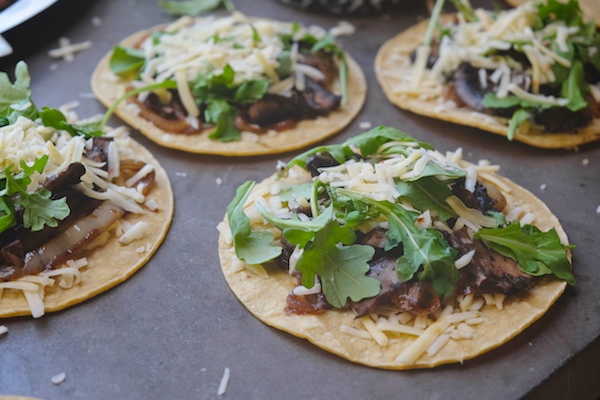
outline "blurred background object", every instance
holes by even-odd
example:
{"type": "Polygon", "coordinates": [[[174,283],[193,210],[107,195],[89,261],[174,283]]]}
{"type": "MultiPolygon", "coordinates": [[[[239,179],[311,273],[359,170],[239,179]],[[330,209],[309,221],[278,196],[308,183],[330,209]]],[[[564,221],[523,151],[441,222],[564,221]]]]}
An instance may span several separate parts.
{"type": "Polygon", "coordinates": [[[399,4],[407,1],[405,0],[278,0],[283,4],[287,5],[308,11],[338,15],[370,15],[388,12],[398,9],[399,4]]]}
{"type": "Polygon", "coordinates": [[[59,34],[64,31],[87,10],[88,10],[95,1],[61,0],[0,0],[0,67],[7,65],[13,65],[19,60],[24,58],[41,47],[56,39],[59,34]]]}

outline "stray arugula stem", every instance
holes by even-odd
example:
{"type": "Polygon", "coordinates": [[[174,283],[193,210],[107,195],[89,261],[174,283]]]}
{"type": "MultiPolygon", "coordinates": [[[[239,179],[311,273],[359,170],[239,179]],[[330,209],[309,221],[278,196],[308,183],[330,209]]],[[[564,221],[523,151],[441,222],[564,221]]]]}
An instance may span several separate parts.
{"type": "Polygon", "coordinates": [[[150,85],[128,91],[115,101],[106,112],[103,118],[100,122],[99,128],[102,130],[120,103],[129,97],[133,96],[146,91],[150,91],[158,89],[165,88],[171,89],[177,87],[175,81],[166,81],[164,82],[150,85]]]}

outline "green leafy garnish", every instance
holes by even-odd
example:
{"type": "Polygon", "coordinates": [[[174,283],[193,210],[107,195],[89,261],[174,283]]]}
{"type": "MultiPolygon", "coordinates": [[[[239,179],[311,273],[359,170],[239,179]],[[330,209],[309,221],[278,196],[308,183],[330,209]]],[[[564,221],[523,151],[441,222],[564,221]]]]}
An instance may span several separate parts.
{"type": "Polygon", "coordinates": [[[238,112],[236,108],[228,104],[228,102],[224,100],[215,100],[211,101],[208,105],[205,112],[205,118],[206,122],[215,124],[216,128],[209,136],[212,139],[217,139],[223,142],[234,141],[238,141],[241,137],[241,133],[235,126],[234,119],[238,112]]]}
{"type": "Polygon", "coordinates": [[[37,118],[37,110],[31,98],[30,83],[30,77],[26,63],[20,60],[15,67],[15,81],[13,85],[6,73],[0,71],[0,127],[7,125],[12,124],[21,116],[31,119],[37,118]]]}
{"type": "Polygon", "coordinates": [[[582,24],[582,14],[577,0],[570,0],[566,3],[555,0],[548,0],[545,2],[538,2],[537,6],[538,10],[538,15],[543,24],[559,19],[569,23],[569,25],[578,25],[582,24]]]}
{"type": "Polygon", "coordinates": [[[171,0],[158,0],[159,6],[169,13],[176,16],[181,16],[185,15],[192,16],[196,16],[209,11],[215,10],[222,5],[226,7],[227,10],[231,12],[235,10],[235,8],[231,0],[185,0],[181,1],[171,0]]]}
{"type": "Polygon", "coordinates": [[[275,226],[283,231],[284,237],[292,244],[300,246],[301,248],[305,247],[307,243],[313,239],[316,233],[321,230],[333,219],[334,211],[332,206],[330,206],[316,218],[314,218],[309,222],[302,222],[296,217],[289,219],[283,219],[272,215],[259,203],[254,203],[257,209],[267,221],[271,222],[275,226]]]}
{"type": "Polygon", "coordinates": [[[263,97],[269,86],[268,80],[249,80],[236,87],[234,80],[236,74],[228,63],[220,74],[214,72],[198,76],[195,81],[191,83],[192,91],[198,104],[207,104],[205,115],[205,122],[216,124],[216,130],[208,137],[225,142],[239,140],[241,135],[234,123],[234,119],[238,114],[238,106],[251,103],[263,97]]]}
{"type": "Polygon", "coordinates": [[[347,104],[348,98],[347,82],[348,78],[348,64],[343,49],[336,44],[334,38],[329,33],[313,45],[310,51],[314,53],[320,50],[326,50],[336,56],[339,62],[339,79],[341,87],[342,104],[347,104]]]}
{"type": "Polygon", "coordinates": [[[67,131],[72,136],[83,136],[87,138],[99,136],[103,134],[98,123],[78,124],[69,124],[66,118],[62,112],[56,109],[45,107],[39,113],[43,124],[46,126],[61,130],[67,131]]]}
{"type": "Polygon", "coordinates": [[[138,94],[143,92],[156,90],[161,89],[173,89],[177,88],[176,82],[170,79],[163,82],[142,87],[131,90],[125,93],[110,106],[106,112],[102,120],[98,124],[97,126],[99,130],[103,129],[110,117],[114,112],[121,102],[130,97],[138,94]]]}
{"type": "Polygon", "coordinates": [[[470,4],[468,2],[464,2],[460,0],[450,0],[456,9],[465,17],[468,22],[475,22],[479,21],[479,20],[470,4]]]}
{"type": "MultiPolygon", "coordinates": [[[[408,157],[414,149],[406,145],[415,144],[425,149],[433,149],[429,144],[417,141],[408,135],[394,128],[382,126],[379,126],[367,132],[349,139],[342,144],[317,147],[299,155],[288,163],[285,170],[280,173],[284,174],[291,168],[296,165],[305,168],[308,161],[314,154],[328,152],[340,164],[350,159],[358,157],[353,148],[358,148],[361,157],[365,158],[371,157],[373,161],[391,154],[401,154],[408,157]]],[[[458,167],[448,164],[443,164],[435,160],[430,159],[422,172],[408,179],[412,181],[431,176],[445,176],[449,178],[456,178],[465,176],[465,171],[458,167]]]]}
{"type": "Polygon", "coordinates": [[[33,166],[28,166],[24,161],[20,161],[20,167],[22,171],[15,174],[11,171],[14,165],[9,166],[0,173],[0,195],[3,201],[1,224],[4,229],[7,229],[15,224],[15,216],[14,209],[10,209],[14,200],[14,206],[19,206],[23,208],[23,223],[24,227],[35,232],[43,229],[46,225],[50,227],[56,227],[58,224],[58,220],[62,220],[68,216],[70,211],[65,198],[55,200],[51,199],[51,192],[46,189],[42,189],[38,192],[32,192],[27,190],[27,186],[31,183],[30,175],[36,172],[41,174],[48,160],[48,156],[46,155],[35,160],[33,166]]]}
{"type": "Polygon", "coordinates": [[[513,95],[509,95],[503,98],[499,98],[495,93],[487,93],[484,97],[482,101],[482,105],[486,108],[510,108],[514,107],[531,108],[539,108],[541,109],[550,108],[556,105],[553,104],[525,100],[513,95]]]}
{"type": "Polygon", "coordinates": [[[375,209],[388,220],[389,228],[386,236],[387,240],[385,250],[390,250],[402,243],[404,250],[404,255],[398,259],[397,273],[401,282],[409,281],[422,268],[418,275],[419,280],[426,282],[432,285],[438,295],[442,298],[452,294],[460,275],[454,264],[456,253],[447,243],[440,232],[436,230],[419,228],[414,225],[419,213],[405,209],[403,206],[386,201],[377,201],[356,192],[341,189],[336,192],[362,202],[375,209]]]}
{"type": "Polygon", "coordinates": [[[539,228],[529,225],[521,227],[517,222],[504,228],[484,228],[475,233],[474,237],[485,241],[491,248],[499,253],[516,261],[521,271],[534,276],[553,275],[560,279],[564,280],[571,285],[575,285],[575,279],[572,273],[566,250],[554,228],[542,233],[539,228]]]}
{"type": "Polygon", "coordinates": [[[571,66],[567,79],[563,81],[561,89],[561,97],[569,100],[569,103],[565,106],[572,111],[577,111],[587,107],[587,102],[584,97],[584,94],[588,92],[588,86],[585,81],[583,65],[578,59],[571,66]]]}
{"type": "MultiPolygon", "coordinates": [[[[296,165],[305,168],[308,160],[315,154],[329,152],[335,160],[341,164],[347,160],[354,158],[356,155],[352,147],[357,147],[362,157],[368,157],[374,154],[383,144],[394,141],[401,142],[416,142],[413,138],[397,129],[383,126],[379,126],[367,132],[349,139],[342,144],[337,144],[326,146],[320,146],[307,151],[297,156],[288,163],[285,170],[281,173],[285,173],[291,168],[296,165]]],[[[423,143],[418,143],[424,147],[431,148],[431,147],[423,143]]]]}
{"type": "Polygon", "coordinates": [[[437,211],[441,221],[445,221],[451,218],[458,217],[453,210],[445,201],[446,198],[452,195],[452,191],[448,186],[448,182],[443,182],[432,177],[428,177],[419,180],[410,182],[402,181],[397,182],[396,187],[401,196],[405,198],[417,209],[422,212],[429,210],[433,210],[437,211]]]}
{"type": "Polygon", "coordinates": [[[14,212],[14,205],[12,201],[9,197],[0,197],[0,232],[3,232],[8,229],[12,227],[16,224],[16,220],[14,212]]]}
{"type": "Polygon", "coordinates": [[[344,307],[348,299],[359,301],[365,298],[376,296],[380,291],[380,284],[377,279],[366,276],[370,268],[368,262],[373,256],[375,251],[373,247],[366,245],[353,244],[356,239],[355,233],[349,226],[341,225],[335,220],[330,220],[325,227],[317,232],[313,241],[308,244],[296,264],[295,269],[302,273],[302,283],[307,289],[315,285],[315,275],[320,275],[322,290],[327,299],[328,303],[335,307],[340,308],[344,307]]]}
{"type": "Polygon", "coordinates": [[[255,232],[251,230],[249,219],[244,212],[243,207],[255,185],[254,181],[248,181],[237,188],[236,195],[227,208],[227,214],[237,257],[250,265],[261,264],[274,259],[280,255],[282,251],[281,247],[273,245],[274,237],[272,233],[267,231],[255,232]]]}
{"type": "Polygon", "coordinates": [[[508,132],[507,136],[508,140],[513,140],[516,131],[522,122],[529,120],[532,116],[532,114],[524,109],[520,109],[514,112],[509,122],[508,132]]]}
{"type": "Polygon", "coordinates": [[[117,45],[114,48],[109,63],[110,68],[113,73],[122,77],[128,77],[133,74],[135,74],[145,65],[145,56],[142,50],[117,45]]]}

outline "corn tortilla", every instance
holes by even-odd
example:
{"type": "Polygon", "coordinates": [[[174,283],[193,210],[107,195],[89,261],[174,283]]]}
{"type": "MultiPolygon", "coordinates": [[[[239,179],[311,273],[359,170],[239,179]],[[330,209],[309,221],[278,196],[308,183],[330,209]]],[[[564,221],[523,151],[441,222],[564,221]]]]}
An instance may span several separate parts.
{"type": "MultiPolygon", "coordinates": [[[[478,112],[467,107],[461,108],[442,103],[446,100],[443,97],[444,84],[440,83],[438,87],[429,89],[436,94],[428,97],[419,95],[411,96],[404,94],[398,94],[396,90],[406,76],[412,76],[412,65],[410,61],[410,55],[422,42],[430,20],[426,20],[408,29],[386,42],[379,50],[375,60],[375,70],[377,79],[387,98],[390,102],[401,108],[418,114],[459,124],[478,128],[504,136],[508,134],[508,119],[478,112]]],[[[517,128],[514,139],[533,146],[543,148],[572,148],[600,139],[600,119],[596,118],[587,125],[577,130],[573,133],[546,133],[530,129],[527,133],[517,128]]],[[[445,15],[442,20],[447,21],[454,15],[445,15]]],[[[416,89],[421,91],[420,87],[416,89]]]]}
{"type": "MultiPolygon", "coordinates": [[[[297,284],[296,278],[275,266],[265,266],[270,277],[264,278],[245,270],[236,272],[233,263],[235,252],[232,244],[228,244],[224,236],[219,236],[219,253],[222,270],[231,289],[244,306],[256,317],[268,325],[309,341],[322,349],[354,362],[373,367],[397,370],[434,367],[443,364],[459,362],[475,357],[501,345],[517,335],[547,312],[550,307],[565,290],[566,282],[557,280],[547,280],[523,294],[506,298],[503,311],[491,306],[484,306],[479,313],[486,321],[474,327],[475,333],[472,339],[460,340],[451,340],[434,356],[423,354],[413,365],[403,365],[394,360],[414,340],[414,336],[400,335],[390,339],[388,346],[379,346],[374,340],[355,337],[340,331],[341,324],[352,325],[356,314],[350,310],[327,310],[317,315],[288,315],[284,312],[287,296],[297,284]]],[[[554,227],[563,243],[569,242],[559,222],[544,203],[530,192],[505,178],[495,176],[511,189],[510,193],[502,192],[507,200],[506,212],[518,206],[536,216],[535,225],[544,231],[554,227]]],[[[276,179],[272,176],[254,187],[254,193],[270,186],[276,179]]]]}
{"type": "MultiPolygon", "coordinates": [[[[162,146],[193,153],[212,154],[227,156],[248,156],[280,153],[299,149],[323,140],[344,128],[356,117],[365,102],[367,88],[365,78],[361,69],[351,56],[346,54],[348,65],[348,103],[333,111],[327,116],[299,121],[295,128],[278,132],[273,136],[265,134],[251,135],[241,141],[227,142],[213,140],[208,137],[215,128],[206,129],[199,134],[171,134],[160,129],[144,118],[131,112],[124,101],[114,112],[128,124],[162,146]]],[[[93,73],[91,81],[92,88],[99,101],[108,107],[124,94],[129,81],[121,79],[112,73],[109,66],[112,51],[103,57],[93,73]]],[[[132,46],[151,31],[160,28],[156,27],[150,30],[141,31],[128,37],[120,43],[124,46],[132,46]]],[[[332,87],[332,92],[341,93],[340,84],[337,80],[332,87]]]]}
{"type": "MultiPolygon", "coordinates": [[[[115,235],[111,235],[107,243],[102,246],[82,255],[87,257],[88,265],[80,270],[81,274],[81,282],[68,289],[63,289],[56,284],[51,287],[46,285],[44,298],[45,312],[52,312],[61,310],[84,301],[115,286],[124,281],[132,275],[148,261],[162,242],[169,228],[173,215],[174,209],[173,192],[166,172],[148,150],[138,143],[130,139],[137,158],[153,165],[155,172],[155,180],[153,188],[147,196],[147,200],[154,199],[159,205],[159,209],[153,212],[148,210],[144,215],[128,214],[125,219],[132,224],[142,220],[148,223],[149,227],[142,238],[134,241],[128,245],[121,245],[115,235]],[[137,253],[137,248],[150,243],[150,249],[142,253],[137,253]]],[[[20,290],[4,290],[0,299],[0,318],[31,315],[30,310],[24,295],[20,290]]]]}

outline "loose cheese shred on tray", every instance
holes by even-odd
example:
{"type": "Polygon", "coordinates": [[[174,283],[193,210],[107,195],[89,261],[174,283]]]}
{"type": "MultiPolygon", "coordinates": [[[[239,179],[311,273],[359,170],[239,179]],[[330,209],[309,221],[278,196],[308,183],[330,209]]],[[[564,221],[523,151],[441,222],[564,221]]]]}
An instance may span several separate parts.
{"type": "Polygon", "coordinates": [[[226,367],[224,370],[224,373],[221,379],[219,387],[217,393],[217,395],[221,396],[222,395],[226,392],[230,377],[230,369],[226,367]]]}
{"type": "Polygon", "coordinates": [[[62,372],[52,377],[51,380],[53,384],[58,385],[64,382],[66,378],[66,373],[62,372]]]}
{"type": "Polygon", "coordinates": [[[59,41],[60,47],[49,51],[48,55],[53,58],[64,58],[65,61],[69,62],[73,61],[75,53],[82,51],[91,47],[93,42],[89,41],[85,41],[80,43],[71,44],[69,40],[65,38],[61,38],[59,41]]]}
{"type": "Polygon", "coordinates": [[[0,336],[5,334],[8,333],[8,328],[6,326],[2,325],[0,325],[0,336]]]}

